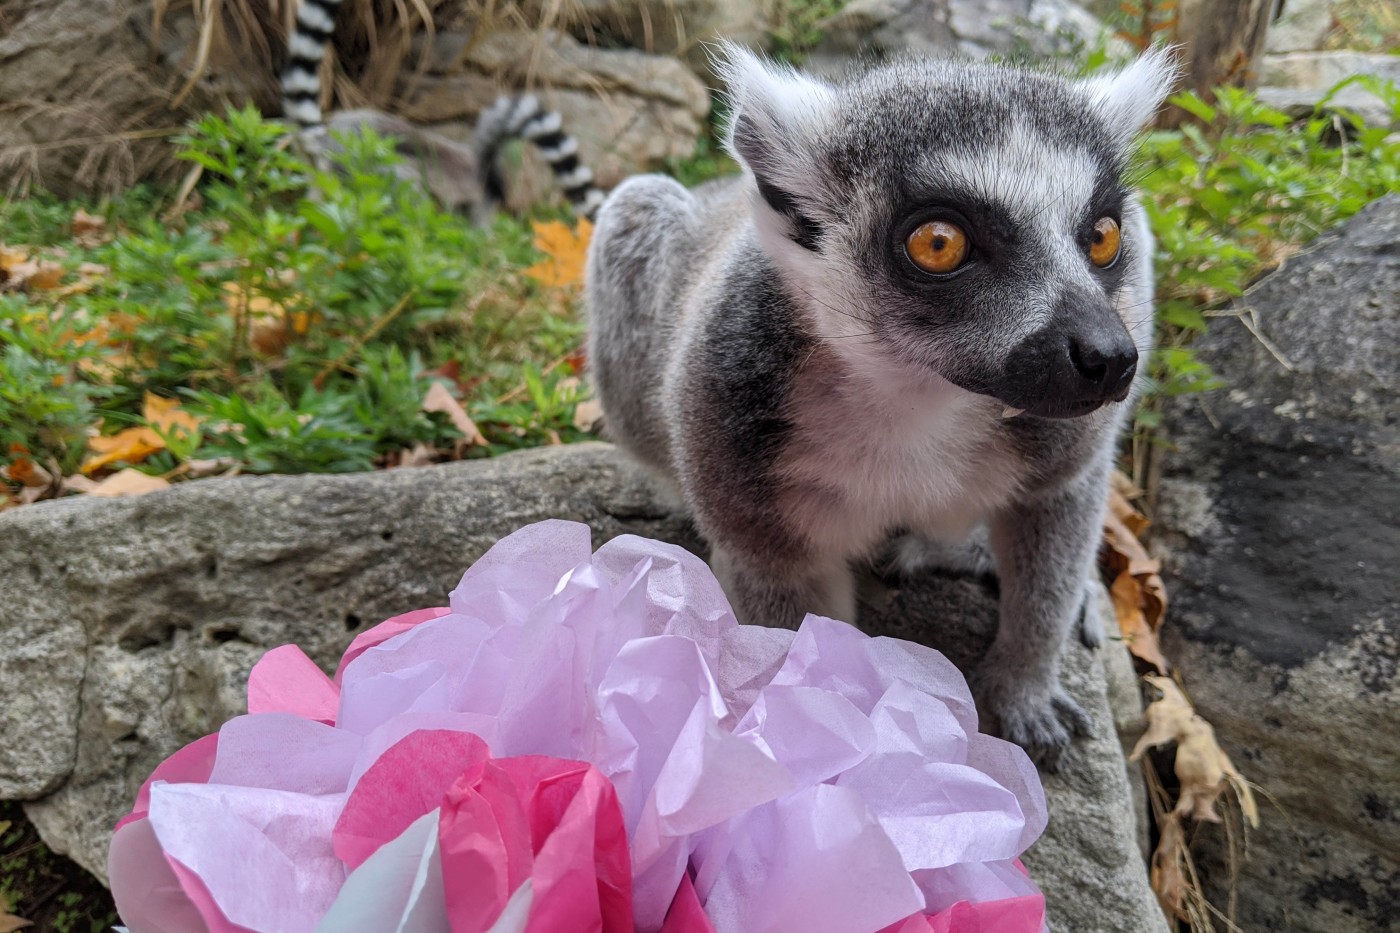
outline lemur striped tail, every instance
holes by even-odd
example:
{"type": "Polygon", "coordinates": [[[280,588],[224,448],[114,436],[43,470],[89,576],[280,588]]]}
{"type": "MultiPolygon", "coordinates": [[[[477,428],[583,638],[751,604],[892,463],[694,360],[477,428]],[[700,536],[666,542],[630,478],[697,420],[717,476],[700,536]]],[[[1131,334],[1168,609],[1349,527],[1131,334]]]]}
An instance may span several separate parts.
{"type": "Polygon", "coordinates": [[[499,150],[509,139],[520,138],[533,144],[550,167],[558,183],[577,214],[591,220],[605,198],[605,193],[594,185],[592,171],[578,159],[578,140],[564,131],[559,112],[544,111],[535,95],[501,97],[478,117],[475,138],[484,191],[500,191],[495,172],[499,150]]]}
{"type": "Polygon", "coordinates": [[[294,29],[289,37],[286,62],[281,79],[284,116],[303,128],[319,126],[324,121],[319,102],[321,90],[319,67],[334,33],[335,19],[342,0],[301,0],[297,5],[294,29]]]}

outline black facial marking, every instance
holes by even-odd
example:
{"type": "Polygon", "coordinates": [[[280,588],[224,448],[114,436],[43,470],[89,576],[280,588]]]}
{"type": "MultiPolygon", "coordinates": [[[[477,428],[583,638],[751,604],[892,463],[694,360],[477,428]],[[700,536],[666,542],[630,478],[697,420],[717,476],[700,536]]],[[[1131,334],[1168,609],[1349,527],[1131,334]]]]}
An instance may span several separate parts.
{"type": "Polygon", "coordinates": [[[785,192],[773,186],[761,178],[757,178],[757,183],[760,194],[774,211],[787,217],[794,227],[794,241],[804,248],[814,252],[818,250],[817,244],[821,234],[821,226],[802,212],[792,198],[785,192]]]}
{"type": "Polygon", "coordinates": [[[772,184],[768,177],[775,161],[774,155],[758,132],[752,120],[745,116],[739,116],[733,130],[734,147],[745,159],[754,173],[760,194],[768,205],[776,212],[788,218],[794,229],[793,240],[809,251],[817,251],[821,232],[820,225],[801,210],[791,194],[772,184]]]}

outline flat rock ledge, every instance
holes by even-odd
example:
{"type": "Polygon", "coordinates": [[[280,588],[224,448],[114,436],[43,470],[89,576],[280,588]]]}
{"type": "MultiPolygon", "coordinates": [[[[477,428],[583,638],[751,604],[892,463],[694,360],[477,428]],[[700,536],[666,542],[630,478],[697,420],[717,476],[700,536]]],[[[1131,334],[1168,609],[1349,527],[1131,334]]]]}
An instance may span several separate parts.
{"type": "MultiPolygon", "coordinates": [[[[0,552],[8,554],[0,632],[0,799],[19,799],[47,843],[102,878],[110,831],[151,769],[166,755],[244,711],[243,689],[248,670],[267,648],[294,641],[329,670],[354,634],[396,613],[444,603],[463,570],[505,534],[546,517],[589,523],[596,545],[625,532],[655,537],[705,553],[692,525],[612,446],[594,443],[521,452],[492,460],[346,476],[259,477],[207,480],[129,500],[68,499],[0,513],[0,552]]],[[[1123,671],[1122,645],[1114,643],[1096,653],[1074,645],[1064,665],[1069,691],[1096,719],[1099,735],[1078,745],[1064,773],[1044,777],[1051,813],[1049,829],[1025,860],[1048,897],[1052,928],[1077,933],[1166,930],[1145,872],[1128,772],[1114,729],[1106,667],[1123,671]]],[[[981,581],[930,575],[888,595],[865,615],[867,630],[926,642],[965,667],[983,654],[995,623],[995,597],[981,581]]]]}

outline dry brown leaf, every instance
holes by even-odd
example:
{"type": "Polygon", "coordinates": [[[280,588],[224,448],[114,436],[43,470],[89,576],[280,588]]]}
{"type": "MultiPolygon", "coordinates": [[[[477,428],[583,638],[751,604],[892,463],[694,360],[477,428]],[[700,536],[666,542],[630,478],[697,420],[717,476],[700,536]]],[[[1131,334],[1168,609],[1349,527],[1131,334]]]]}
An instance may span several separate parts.
{"type": "Polygon", "coordinates": [[[41,291],[56,288],[64,277],[64,268],[56,262],[36,258],[23,248],[0,248],[0,291],[41,291]]]}
{"type": "Polygon", "coordinates": [[[1189,854],[1184,831],[1177,813],[1168,813],[1160,826],[1160,835],[1158,844],[1152,855],[1150,873],[1150,883],[1164,910],[1169,916],[1184,920],[1188,917],[1185,906],[1192,890],[1184,868],[1189,854]]]}
{"type": "Polygon", "coordinates": [[[90,478],[82,475],[72,475],[63,478],[60,487],[62,493],[86,494],[91,492],[100,484],[90,478]]]}
{"type": "Polygon", "coordinates": [[[1170,666],[1161,651],[1156,633],[1149,623],[1142,607],[1144,602],[1143,588],[1139,578],[1125,570],[1114,581],[1109,590],[1121,633],[1131,653],[1164,674],[1170,666]]]}
{"type": "Polygon", "coordinates": [[[219,457],[221,458],[187,460],[182,466],[184,475],[190,478],[203,478],[225,473],[237,467],[238,461],[230,457],[219,457]]]}
{"type": "Polygon", "coordinates": [[[487,446],[488,442],[463,407],[443,384],[434,381],[425,396],[421,406],[424,412],[439,412],[447,415],[451,423],[461,432],[468,443],[480,446],[487,446]]]}
{"type": "Polygon", "coordinates": [[[73,238],[80,245],[88,248],[97,247],[108,240],[106,217],[91,214],[80,208],[74,214],[70,225],[73,238]]]}
{"type": "Polygon", "coordinates": [[[1166,590],[1159,574],[1160,564],[1148,554],[1133,527],[1145,528],[1148,520],[1129,505],[1117,488],[1111,488],[1104,522],[1102,562],[1112,583],[1110,590],[1121,633],[1133,655],[1164,674],[1170,667],[1156,639],[1167,608],[1166,590]]]}
{"type": "Polygon", "coordinates": [[[412,447],[402,449],[399,454],[397,467],[419,467],[431,465],[437,461],[440,451],[430,445],[419,443],[412,447]]]}
{"type": "Polygon", "coordinates": [[[93,496],[110,497],[121,497],[141,495],[151,492],[169,488],[171,484],[164,478],[143,473],[133,468],[127,468],[111,475],[96,485],[89,494],[93,496]]]}
{"type": "Polygon", "coordinates": [[[1141,538],[1143,534],[1151,524],[1150,520],[1133,506],[1128,499],[1117,487],[1110,489],[1109,498],[1109,509],[1136,537],[1141,538]]]}
{"type": "Polygon", "coordinates": [[[566,287],[583,281],[586,253],[592,232],[592,224],[586,219],[580,219],[576,227],[572,229],[561,221],[536,222],[532,225],[535,233],[534,247],[546,255],[547,259],[526,269],[524,274],[544,285],[554,287],[566,287]]]}
{"type": "Polygon", "coordinates": [[[1178,800],[1173,813],[1198,821],[1221,822],[1215,806],[1227,787],[1234,789],[1241,801],[1241,808],[1252,825],[1257,825],[1257,808],[1248,784],[1235,768],[1219,745],[1212,725],[1196,713],[1190,701],[1175,682],[1167,677],[1146,675],[1144,679],[1162,693],[1161,697],[1148,705],[1146,712],[1148,727],[1133,749],[1129,760],[1138,761],[1148,748],[1176,742],[1174,770],[1180,785],[1178,800]]]}
{"type": "Polygon", "coordinates": [[[182,408],[177,400],[164,398],[147,392],[143,402],[143,417],[147,423],[143,426],[128,428],[109,436],[96,436],[88,438],[88,448],[92,455],[83,462],[80,469],[84,473],[89,474],[103,467],[119,461],[135,464],[166,447],[166,437],[177,435],[191,436],[199,430],[200,420],[182,408]]]}
{"type": "Polygon", "coordinates": [[[575,409],[573,423],[576,429],[587,432],[592,432],[602,418],[603,414],[601,402],[595,399],[590,399],[578,403],[575,409]]]}

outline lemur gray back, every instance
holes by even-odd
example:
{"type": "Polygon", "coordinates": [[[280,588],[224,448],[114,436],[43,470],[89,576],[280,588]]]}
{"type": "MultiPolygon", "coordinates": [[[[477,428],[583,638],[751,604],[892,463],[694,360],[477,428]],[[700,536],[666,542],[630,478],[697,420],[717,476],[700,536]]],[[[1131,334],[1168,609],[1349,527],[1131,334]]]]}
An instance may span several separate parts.
{"type": "Polygon", "coordinates": [[[660,175],[630,179],[610,195],[599,215],[587,271],[590,365],[610,435],[679,491],[712,548],[712,563],[744,620],[794,626],[808,610],[854,621],[856,610],[851,562],[875,559],[900,531],[947,542],[985,533],[1003,582],[999,638],[972,683],[1003,732],[1052,762],[1089,720],[1059,689],[1054,670],[1093,561],[1107,473],[1151,341],[1152,245],[1146,218],[1124,178],[1133,138],[1166,94],[1172,71],[1166,56],[1151,53],[1114,76],[1086,81],[991,65],[909,61],[875,68],[841,85],[826,84],[729,47],[722,68],[733,109],[726,142],[745,174],[689,190],[660,175]]]}
{"type": "Polygon", "coordinates": [[[281,78],[284,115],[301,128],[300,141],[313,156],[323,157],[338,147],[332,131],[353,131],[366,127],[394,140],[404,160],[397,169],[402,178],[424,186],[446,208],[472,213],[483,221],[501,200],[503,187],[496,168],[500,149],[511,139],[522,138],[536,145],[577,214],[591,218],[603,201],[604,193],[594,185],[592,171],[579,160],[577,139],[564,132],[560,114],[544,110],[535,96],[503,97],[479,116],[472,139],[463,143],[381,111],[362,109],[335,112],[325,119],[320,108],[321,93],[320,67],[334,34],[336,17],[343,0],[300,0],[281,78]]]}

